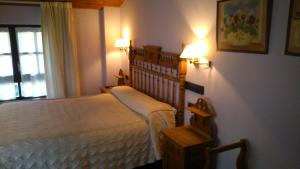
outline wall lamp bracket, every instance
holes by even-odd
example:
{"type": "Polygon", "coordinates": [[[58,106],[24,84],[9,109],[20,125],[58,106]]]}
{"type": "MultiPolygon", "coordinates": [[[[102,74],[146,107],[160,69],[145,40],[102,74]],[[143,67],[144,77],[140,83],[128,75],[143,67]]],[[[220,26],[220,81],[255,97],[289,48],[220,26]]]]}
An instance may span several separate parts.
{"type": "Polygon", "coordinates": [[[205,62],[201,62],[200,60],[202,60],[198,58],[194,58],[192,59],[188,59],[189,63],[191,64],[198,65],[205,68],[211,68],[212,66],[212,61],[209,61],[209,60],[205,62]]]}
{"type": "Polygon", "coordinates": [[[210,68],[212,64],[212,62],[210,61],[205,57],[207,54],[208,47],[207,46],[205,43],[199,43],[197,44],[190,44],[185,46],[183,51],[180,56],[180,58],[184,58],[188,60],[190,63],[198,66],[198,65],[204,68],[210,68]]]}

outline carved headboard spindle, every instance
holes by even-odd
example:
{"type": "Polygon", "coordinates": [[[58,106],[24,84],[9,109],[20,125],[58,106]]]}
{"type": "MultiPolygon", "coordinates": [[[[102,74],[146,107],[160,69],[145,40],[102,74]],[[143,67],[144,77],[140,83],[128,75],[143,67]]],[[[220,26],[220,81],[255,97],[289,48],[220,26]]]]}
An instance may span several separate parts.
{"type": "Polygon", "coordinates": [[[171,105],[177,109],[176,119],[177,121],[177,125],[182,125],[184,122],[184,108],[185,88],[186,64],[186,60],[180,60],[179,54],[172,53],[168,52],[162,52],[161,47],[157,46],[144,46],[144,49],[139,48],[135,48],[130,45],[130,50],[129,54],[130,62],[130,85],[134,88],[156,99],[171,105]]]}

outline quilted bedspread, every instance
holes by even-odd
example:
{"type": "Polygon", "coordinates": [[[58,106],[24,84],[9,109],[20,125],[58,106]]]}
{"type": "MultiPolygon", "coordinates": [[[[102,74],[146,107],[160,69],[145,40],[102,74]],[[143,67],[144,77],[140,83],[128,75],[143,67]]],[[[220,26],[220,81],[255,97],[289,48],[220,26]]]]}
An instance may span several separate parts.
{"type": "Polygon", "coordinates": [[[138,114],[123,104],[111,94],[103,94],[94,96],[77,98],[52,100],[26,101],[11,103],[7,103],[0,105],[0,169],[84,169],[88,168],[93,169],[129,169],[146,164],[155,160],[154,150],[152,145],[148,122],[138,114]]]}

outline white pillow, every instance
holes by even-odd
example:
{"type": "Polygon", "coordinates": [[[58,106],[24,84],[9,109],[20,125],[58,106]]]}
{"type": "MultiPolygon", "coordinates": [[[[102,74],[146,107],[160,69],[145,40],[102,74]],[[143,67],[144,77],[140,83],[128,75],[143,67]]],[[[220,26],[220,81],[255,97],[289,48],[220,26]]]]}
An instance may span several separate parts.
{"type": "Polygon", "coordinates": [[[165,103],[159,101],[134,89],[134,88],[127,86],[116,86],[118,87],[114,87],[111,89],[111,93],[116,97],[124,104],[136,112],[137,112],[148,118],[152,112],[159,111],[173,111],[175,115],[176,111],[176,109],[175,109],[171,106],[165,103]]]}

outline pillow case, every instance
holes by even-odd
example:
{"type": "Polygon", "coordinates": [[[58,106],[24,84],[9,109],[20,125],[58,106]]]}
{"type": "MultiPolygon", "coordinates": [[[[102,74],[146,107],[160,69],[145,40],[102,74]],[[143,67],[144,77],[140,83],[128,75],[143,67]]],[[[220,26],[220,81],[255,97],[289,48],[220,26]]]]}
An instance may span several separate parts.
{"type": "Polygon", "coordinates": [[[158,111],[172,111],[176,114],[176,109],[169,105],[165,103],[159,101],[149,96],[142,93],[131,87],[127,86],[116,86],[111,89],[111,93],[119,99],[122,103],[126,105],[133,110],[141,114],[145,117],[147,118],[149,117],[151,113],[158,111]]]}

